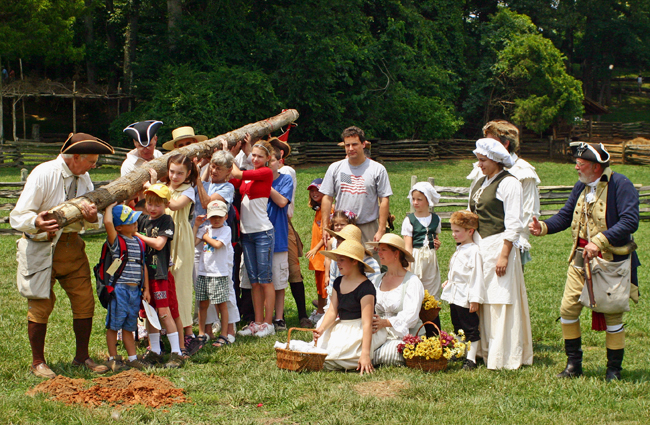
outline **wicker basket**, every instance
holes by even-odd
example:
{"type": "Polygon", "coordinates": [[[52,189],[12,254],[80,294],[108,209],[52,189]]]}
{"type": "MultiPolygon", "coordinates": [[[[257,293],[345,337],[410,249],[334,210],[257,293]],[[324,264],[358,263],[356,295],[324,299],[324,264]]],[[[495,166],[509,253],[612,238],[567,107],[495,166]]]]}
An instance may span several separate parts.
{"type": "Polygon", "coordinates": [[[419,317],[422,322],[431,322],[435,320],[438,316],[441,309],[442,308],[438,307],[427,310],[424,309],[424,306],[422,306],[419,313],[419,317]]]}
{"type": "MultiPolygon", "coordinates": [[[[441,356],[440,359],[429,359],[418,357],[414,357],[410,359],[405,359],[405,363],[408,368],[418,369],[429,372],[430,371],[443,371],[447,369],[448,361],[444,356],[441,356]]],[[[440,335],[440,329],[434,323],[430,322],[424,322],[418,330],[417,335],[421,329],[425,324],[430,324],[436,327],[438,331],[438,335],[440,335]]]]}
{"type": "MultiPolygon", "coordinates": [[[[278,368],[297,372],[308,371],[319,371],[323,369],[324,361],[328,354],[313,353],[294,351],[287,349],[276,348],[277,361],[276,361],[278,368]]],[[[313,329],[301,328],[290,328],[287,337],[287,347],[289,347],[292,331],[296,330],[300,331],[313,332],[313,329]]]]}

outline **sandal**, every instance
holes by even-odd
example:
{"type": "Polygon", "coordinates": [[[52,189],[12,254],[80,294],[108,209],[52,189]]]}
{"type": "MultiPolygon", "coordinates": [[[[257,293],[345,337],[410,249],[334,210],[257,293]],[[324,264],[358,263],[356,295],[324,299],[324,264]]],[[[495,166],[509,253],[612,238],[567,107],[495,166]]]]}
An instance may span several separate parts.
{"type": "Polygon", "coordinates": [[[217,339],[212,345],[215,347],[220,348],[226,345],[230,345],[231,344],[229,340],[226,338],[220,335],[217,339]]]}

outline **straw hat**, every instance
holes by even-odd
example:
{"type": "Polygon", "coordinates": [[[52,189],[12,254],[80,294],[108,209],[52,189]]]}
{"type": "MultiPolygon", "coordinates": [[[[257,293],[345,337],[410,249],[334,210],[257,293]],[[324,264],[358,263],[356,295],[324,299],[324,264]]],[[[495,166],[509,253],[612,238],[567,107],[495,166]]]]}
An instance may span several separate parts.
{"type": "Polygon", "coordinates": [[[206,135],[195,135],[193,127],[186,126],[184,127],[180,127],[172,131],[172,140],[168,141],[163,144],[163,149],[171,151],[171,150],[175,149],[174,144],[178,141],[185,139],[194,139],[195,143],[204,141],[208,139],[206,135]]]}
{"type": "Polygon", "coordinates": [[[381,244],[385,244],[397,249],[404,253],[405,257],[408,262],[415,262],[414,258],[411,253],[406,250],[405,245],[403,238],[398,235],[391,233],[385,233],[382,237],[379,242],[368,242],[367,245],[374,246],[378,246],[381,244]]]}
{"type": "MultiPolygon", "coordinates": [[[[356,225],[349,224],[342,228],[340,232],[336,232],[330,229],[325,229],[326,232],[335,237],[339,237],[345,240],[353,240],[357,242],[362,243],[362,232],[356,225]]],[[[372,256],[372,252],[367,249],[365,249],[367,256],[372,256]]]]}
{"type": "Polygon", "coordinates": [[[365,251],[361,243],[354,240],[344,240],[337,248],[331,251],[322,251],[321,253],[325,256],[333,260],[337,260],[337,256],[344,256],[357,261],[364,265],[365,272],[373,273],[374,269],[363,261],[364,257],[365,251]]]}

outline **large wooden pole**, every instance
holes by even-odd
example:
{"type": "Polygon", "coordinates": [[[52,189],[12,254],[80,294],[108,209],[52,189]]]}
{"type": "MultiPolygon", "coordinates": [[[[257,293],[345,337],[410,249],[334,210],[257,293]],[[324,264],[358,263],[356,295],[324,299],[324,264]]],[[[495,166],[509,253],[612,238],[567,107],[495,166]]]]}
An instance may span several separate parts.
{"type": "Polygon", "coordinates": [[[167,161],[170,156],[181,153],[193,158],[199,156],[209,155],[215,147],[220,146],[231,141],[242,141],[246,134],[250,134],[253,139],[265,136],[297,120],[299,115],[297,111],[291,109],[284,111],[277,116],[253,123],[247,125],[238,129],[205,141],[177,149],[147,163],[125,176],[121,177],[105,186],[79,197],[66,202],[50,210],[51,217],[56,219],[61,228],[82,219],[81,209],[78,205],[83,201],[94,203],[100,212],[113,202],[121,202],[132,197],[142,189],[144,183],[149,180],[149,169],[153,168],[159,176],[165,176],[167,172],[167,161]]]}

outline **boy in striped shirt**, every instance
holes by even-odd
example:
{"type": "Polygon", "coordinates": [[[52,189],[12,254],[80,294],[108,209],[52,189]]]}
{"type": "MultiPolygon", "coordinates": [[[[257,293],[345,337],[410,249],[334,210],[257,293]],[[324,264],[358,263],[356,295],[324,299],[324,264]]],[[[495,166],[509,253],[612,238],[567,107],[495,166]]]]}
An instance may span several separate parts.
{"type": "Polygon", "coordinates": [[[107,309],[106,326],[107,332],[106,337],[109,355],[108,367],[114,371],[125,369],[129,366],[140,370],[151,365],[137,358],[135,343],[133,332],[137,331],[137,323],[141,299],[150,300],[148,276],[147,270],[142,260],[143,256],[141,244],[135,236],[137,229],[137,220],[142,212],[133,210],[127,206],[113,203],[107,207],[104,216],[104,225],[106,229],[107,239],[114,261],[121,261],[125,259],[121,252],[119,238],[124,239],[127,249],[126,264],[114,287],[114,295],[111,299],[107,309]],[[117,356],[117,333],[122,329],[122,339],[129,358],[123,363],[121,356],[117,356]]]}

